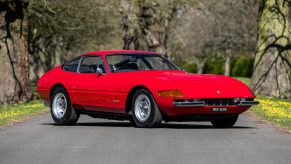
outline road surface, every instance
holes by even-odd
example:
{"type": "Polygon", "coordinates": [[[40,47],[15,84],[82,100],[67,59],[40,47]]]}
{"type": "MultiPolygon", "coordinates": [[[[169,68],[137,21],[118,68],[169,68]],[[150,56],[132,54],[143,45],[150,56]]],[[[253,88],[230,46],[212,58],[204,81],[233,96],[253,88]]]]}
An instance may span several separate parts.
{"type": "Polygon", "coordinates": [[[112,164],[116,163],[125,164],[196,164],[202,163],[217,164],[281,164],[291,164],[291,134],[280,130],[249,117],[245,115],[241,115],[235,127],[230,129],[215,129],[206,122],[171,123],[163,124],[160,128],[148,129],[133,128],[128,122],[123,122],[99,119],[94,119],[87,116],[81,116],[78,125],[69,127],[61,126],[54,126],[50,115],[46,114],[26,122],[5,128],[0,131],[0,164],[84,164],[88,163],[95,164],[112,164]]]}

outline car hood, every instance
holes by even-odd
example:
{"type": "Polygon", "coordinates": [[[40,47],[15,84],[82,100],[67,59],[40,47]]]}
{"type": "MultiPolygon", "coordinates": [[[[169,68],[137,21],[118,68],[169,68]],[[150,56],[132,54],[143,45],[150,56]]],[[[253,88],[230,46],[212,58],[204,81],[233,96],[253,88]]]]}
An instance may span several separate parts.
{"type": "Polygon", "coordinates": [[[143,77],[149,80],[154,80],[156,85],[157,90],[167,90],[178,89],[188,98],[232,98],[236,97],[247,98],[253,98],[254,96],[248,86],[241,82],[235,79],[225,76],[220,75],[202,74],[194,74],[188,73],[181,71],[154,71],[143,74],[143,77]]]}

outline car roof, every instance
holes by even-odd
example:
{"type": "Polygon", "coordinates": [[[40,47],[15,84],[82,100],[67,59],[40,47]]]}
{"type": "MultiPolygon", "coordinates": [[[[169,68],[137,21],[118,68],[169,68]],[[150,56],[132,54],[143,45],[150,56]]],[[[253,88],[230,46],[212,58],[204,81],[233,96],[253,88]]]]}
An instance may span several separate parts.
{"type": "Polygon", "coordinates": [[[121,54],[119,55],[124,54],[149,54],[149,55],[154,54],[159,54],[155,52],[146,51],[136,50],[102,50],[100,51],[96,51],[88,52],[84,54],[80,55],[82,56],[95,55],[109,55],[114,54],[118,55],[121,54]]]}

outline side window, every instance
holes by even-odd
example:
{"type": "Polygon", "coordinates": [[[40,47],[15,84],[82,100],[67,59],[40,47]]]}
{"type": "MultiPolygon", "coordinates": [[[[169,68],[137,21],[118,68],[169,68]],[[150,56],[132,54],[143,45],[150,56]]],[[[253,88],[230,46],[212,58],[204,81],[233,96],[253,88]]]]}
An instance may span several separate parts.
{"type": "Polygon", "coordinates": [[[129,59],[129,56],[125,55],[108,55],[107,57],[107,61],[109,65],[110,71],[113,72],[114,72],[118,69],[119,69],[117,65],[120,63],[129,59]]]}
{"type": "Polygon", "coordinates": [[[78,59],[73,59],[73,60],[68,62],[64,64],[62,68],[63,68],[63,70],[71,72],[77,72],[78,66],[80,59],[80,57],[76,58],[78,59]]]}
{"type": "Polygon", "coordinates": [[[138,70],[149,70],[150,69],[145,63],[142,59],[138,59],[136,63],[138,66],[138,70]]]}
{"type": "Polygon", "coordinates": [[[171,68],[166,61],[167,60],[162,59],[164,58],[158,57],[145,57],[145,60],[152,66],[154,70],[170,70],[171,68]]]}
{"type": "Polygon", "coordinates": [[[89,57],[84,57],[81,63],[79,70],[80,73],[96,73],[97,69],[98,69],[103,72],[101,73],[106,73],[106,72],[103,60],[101,56],[87,56],[89,57]]]}
{"type": "Polygon", "coordinates": [[[109,55],[108,54],[107,59],[109,66],[111,72],[128,72],[140,70],[147,70],[149,69],[145,62],[144,61],[141,57],[142,56],[134,55],[109,55]]]}

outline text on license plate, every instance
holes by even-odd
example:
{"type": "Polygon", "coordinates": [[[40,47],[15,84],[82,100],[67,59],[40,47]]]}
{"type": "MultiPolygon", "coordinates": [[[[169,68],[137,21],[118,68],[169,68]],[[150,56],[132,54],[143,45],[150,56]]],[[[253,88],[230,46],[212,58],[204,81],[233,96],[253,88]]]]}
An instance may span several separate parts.
{"type": "Polygon", "coordinates": [[[212,111],[215,112],[227,112],[227,108],[212,108],[212,111]]]}

